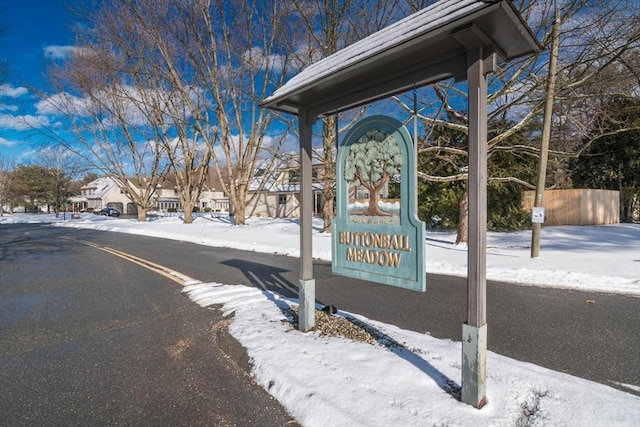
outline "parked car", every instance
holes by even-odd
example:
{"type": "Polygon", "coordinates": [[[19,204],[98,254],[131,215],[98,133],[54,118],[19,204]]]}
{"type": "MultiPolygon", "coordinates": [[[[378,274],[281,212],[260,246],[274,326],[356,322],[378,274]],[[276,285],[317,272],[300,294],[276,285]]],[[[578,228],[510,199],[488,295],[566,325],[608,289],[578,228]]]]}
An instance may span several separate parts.
{"type": "Polygon", "coordinates": [[[112,216],[117,217],[121,214],[120,213],[117,209],[110,207],[106,207],[108,208],[104,208],[98,213],[101,215],[108,216],[112,216]]]}

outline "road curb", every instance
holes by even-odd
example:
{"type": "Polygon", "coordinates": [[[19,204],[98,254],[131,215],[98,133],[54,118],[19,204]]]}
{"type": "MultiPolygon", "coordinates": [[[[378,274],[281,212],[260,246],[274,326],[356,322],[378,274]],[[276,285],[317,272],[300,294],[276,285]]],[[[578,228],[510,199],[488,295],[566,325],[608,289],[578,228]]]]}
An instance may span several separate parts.
{"type": "Polygon", "coordinates": [[[214,335],[214,340],[218,347],[225,357],[233,363],[237,369],[241,371],[248,376],[252,378],[252,365],[251,360],[247,353],[246,349],[232,336],[228,329],[229,326],[233,319],[233,314],[223,320],[213,325],[212,331],[214,335]]]}

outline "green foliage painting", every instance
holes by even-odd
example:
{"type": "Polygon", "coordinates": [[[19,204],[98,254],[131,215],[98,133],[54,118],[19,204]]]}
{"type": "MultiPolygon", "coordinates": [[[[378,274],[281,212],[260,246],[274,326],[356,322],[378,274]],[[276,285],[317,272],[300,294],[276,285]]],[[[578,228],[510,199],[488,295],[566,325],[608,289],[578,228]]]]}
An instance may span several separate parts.
{"type": "Polygon", "coordinates": [[[364,134],[359,140],[351,145],[350,150],[345,162],[344,177],[351,187],[365,187],[369,193],[369,204],[368,209],[360,214],[374,216],[390,216],[390,214],[381,210],[379,206],[380,192],[391,177],[399,173],[403,163],[401,150],[393,135],[388,135],[373,128],[364,134]]]}

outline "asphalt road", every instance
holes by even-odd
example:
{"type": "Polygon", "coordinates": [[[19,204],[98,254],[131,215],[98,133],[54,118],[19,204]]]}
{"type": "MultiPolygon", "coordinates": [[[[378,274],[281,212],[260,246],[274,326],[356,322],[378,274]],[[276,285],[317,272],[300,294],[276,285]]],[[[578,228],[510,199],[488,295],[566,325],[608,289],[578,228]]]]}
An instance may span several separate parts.
{"type": "Polygon", "coordinates": [[[0,426],[102,425],[277,426],[291,425],[292,417],[227,356],[228,347],[217,331],[224,329],[225,322],[218,311],[201,308],[183,296],[179,285],[139,266],[107,253],[60,238],[66,234],[87,239],[104,233],[77,232],[33,225],[0,226],[0,426]]]}
{"type": "MultiPolygon", "coordinates": [[[[640,298],[617,295],[522,286],[497,282],[487,282],[488,350],[516,359],[529,362],[629,391],[616,383],[640,386],[640,298]]],[[[316,263],[314,267],[317,302],[324,304],[332,304],[341,309],[411,330],[428,333],[435,337],[459,341],[466,318],[466,278],[435,275],[427,275],[427,291],[423,293],[333,275],[328,263],[316,263]]],[[[201,246],[183,242],[169,242],[154,238],[132,237],[109,233],[92,238],[102,244],[151,260],[200,280],[231,284],[245,284],[276,291],[283,295],[297,297],[298,259],[284,256],[201,246]]]]}
{"type": "MultiPolygon", "coordinates": [[[[228,358],[215,333],[223,322],[218,311],[201,309],[181,295],[179,286],[163,277],[107,253],[79,244],[72,239],[85,240],[133,254],[203,281],[250,285],[273,290],[288,296],[296,296],[298,259],[218,248],[132,235],[32,225],[0,225],[0,415],[0,425],[73,424],[284,425],[292,418],[228,358]]],[[[487,287],[489,349],[504,355],[617,387],[617,383],[640,385],[640,298],[539,288],[489,282],[487,287]]],[[[466,310],[466,281],[460,278],[428,275],[425,294],[332,275],[328,264],[314,265],[318,302],[441,338],[459,340],[466,310]]]]}

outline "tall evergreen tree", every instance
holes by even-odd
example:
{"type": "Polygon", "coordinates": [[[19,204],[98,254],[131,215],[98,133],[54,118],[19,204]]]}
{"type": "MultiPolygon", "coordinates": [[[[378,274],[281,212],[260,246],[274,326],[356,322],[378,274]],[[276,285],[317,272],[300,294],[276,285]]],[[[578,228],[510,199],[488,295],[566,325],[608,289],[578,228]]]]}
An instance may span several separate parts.
{"type": "Polygon", "coordinates": [[[35,209],[40,204],[46,203],[50,194],[51,175],[47,169],[39,165],[23,165],[16,168],[13,172],[13,177],[10,191],[13,197],[27,203],[27,209],[35,209]]]}
{"type": "Polygon", "coordinates": [[[619,97],[608,102],[598,120],[594,133],[602,136],[594,140],[588,139],[584,141],[585,146],[579,157],[572,163],[573,167],[572,179],[574,186],[603,189],[620,190],[621,205],[621,221],[639,220],[638,215],[640,208],[640,129],[623,130],[631,127],[635,123],[640,125],[640,100],[626,97],[619,97]]]}

